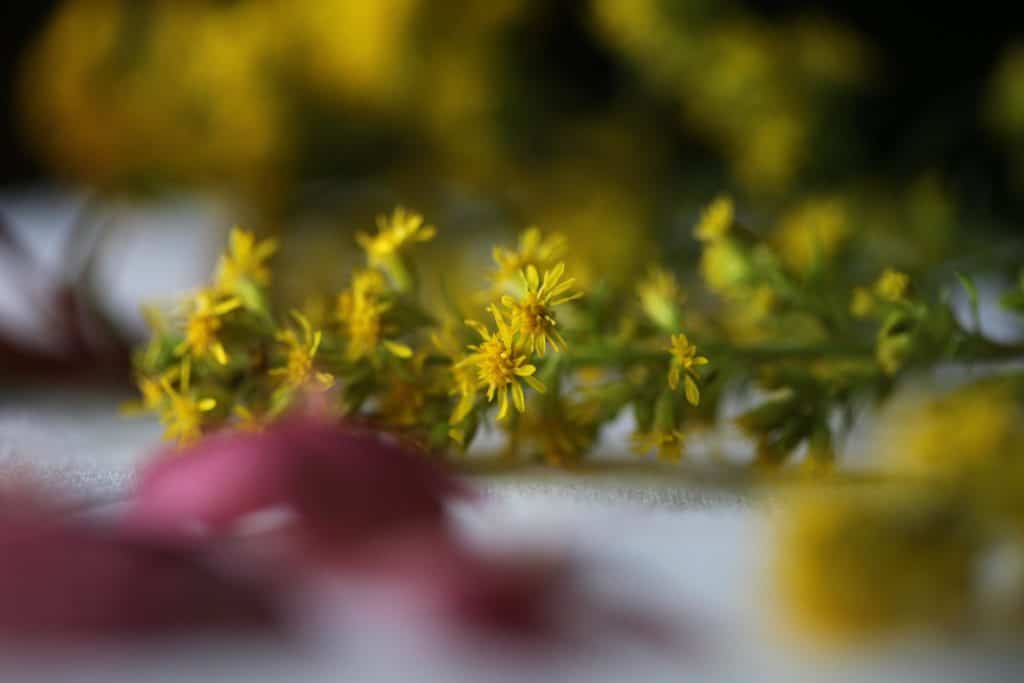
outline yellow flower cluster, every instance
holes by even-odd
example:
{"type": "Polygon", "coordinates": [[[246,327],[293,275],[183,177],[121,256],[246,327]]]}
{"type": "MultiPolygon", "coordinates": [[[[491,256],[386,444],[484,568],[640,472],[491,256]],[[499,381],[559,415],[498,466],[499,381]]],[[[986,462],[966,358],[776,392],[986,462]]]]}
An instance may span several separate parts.
{"type": "Polygon", "coordinates": [[[595,318],[564,262],[566,238],[531,228],[523,231],[515,248],[494,247],[485,309],[491,324],[470,319],[455,325],[450,312],[427,310],[420,299],[419,272],[411,251],[438,235],[420,214],[400,208],[378,218],[376,234],[357,233],[356,242],[365,254],[365,265],[352,273],[348,286],[335,296],[334,314],[316,313],[317,324],[299,310],[276,311],[269,289],[277,242],[235,227],[208,285],[187,298],[181,315],[169,324],[151,315],[153,337],[135,356],[141,403],[133,408],[156,413],[168,424],[168,436],[185,442],[217,427],[257,428],[315,393],[318,405],[333,406],[339,415],[356,413],[431,449],[468,448],[479,428],[489,423],[492,407],[498,426],[508,433],[510,449],[530,449],[550,463],[569,464],[594,445],[599,428],[635,401],[643,414],[651,385],[642,378],[661,375],[658,419],[637,424],[638,442],[659,434],[658,450],[665,458],[671,445],[681,448],[686,418],[679,392],[692,407],[700,403],[701,368],[709,362],[680,331],[682,297],[674,276],[654,268],[651,281],[640,286],[618,336],[594,338],[595,318]],[[661,327],[644,329],[645,339],[635,339],[637,321],[646,313],[661,327]],[[618,345],[628,342],[643,351],[634,358],[624,357],[618,345]]]}
{"type": "MultiPolygon", "coordinates": [[[[788,237],[737,221],[733,201],[721,196],[700,214],[693,237],[702,250],[699,272],[690,274],[650,265],[638,282],[622,289],[599,279],[584,292],[565,264],[567,239],[531,226],[512,247],[494,246],[490,268],[476,275],[484,300],[422,285],[433,274],[416,253],[440,234],[421,214],[399,208],[378,218],[376,232],[355,234],[364,256],[343,289],[317,299],[334,305],[295,311],[270,294],[276,242],[235,227],[208,285],[193,293],[168,323],[151,313],[152,339],[135,354],[141,409],[163,416],[177,438],[188,439],[220,426],[256,427],[309,399],[342,415],[353,415],[434,451],[468,450],[481,430],[501,430],[510,451],[567,465],[593,448],[603,427],[624,414],[633,417],[633,448],[672,461],[682,456],[689,434],[719,420],[725,386],[757,387],[757,401],[734,420],[751,442],[754,463],[773,467],[802,459],[811,471],[828,470],[841,445],[835,416],[854,412],[862,401],[888,393],[904,372],[955,359],[1008,358],[1014,351],[962,327],[945,299],[926,299],[905,273],[887,267],[870,287],[847,290],[838,283],[855,280],[829,252],[842,241],[837,203],[815,199],[779,222],[788,237]],[[703,275],[706,291],[685,297],[681,281],[703,275]],[[460,306],[472,306],[484,315],[467,314],[460,306]]],[[[981,431],[963,430],[975,443],[1015,422],[1015,414],[986,410],[984,399],[956,401],[981,431]]],[[[913,437],[899,437],[920,451],[956,441],[939,431],[915,428],[913,437]]],[[[961,286],[976,296],[971,279],[960,275],[961,286]]]]}

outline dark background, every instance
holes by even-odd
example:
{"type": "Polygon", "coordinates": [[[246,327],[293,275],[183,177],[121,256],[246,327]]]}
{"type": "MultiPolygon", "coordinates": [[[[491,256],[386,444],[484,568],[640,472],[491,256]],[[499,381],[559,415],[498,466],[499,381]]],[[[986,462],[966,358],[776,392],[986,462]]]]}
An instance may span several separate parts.
{"type": "MultiPolygon", "coordinates": [[[[1009,185],[1006,163],[996,141],[983,129],[976,107],[998,56],[1012,39],[1024,36],[1024,22],[1010,4],[985,3],[957,4],[850,1],[829,4],[778,0],[746,3],[749,7],[768,17],[792,15],[806,9],[826,12],[863,34],[879,53],[882,79],[876,89],[851,104],[860,153],[861,172],[891,176],[896,180],[911,177],[924,167],[940,171],[955,182],[966,195],[1017,215],[1024,213],[1009,185]]],[[[42,0],[19,2],[8,0],[0,12],[0,102],[4,118],[0,123],[0,186],[24,185],[47,180],[47,174],[21,140],[14,97],[15,78],[20,57],[58,2],[42,0]]],[[[594,54],[599,46],[578,44],[588,38],[579,13],[569,9],[575,2],[552,2],[566,9],[557,29],[564,34],[562,54],[581,53],[571,48],[587,47],[585,54],[594,54]]],[[[567,87],[600,91],[607,88],[607,70],[597,68],[580,84],[578,67],[572,69],[574,80],[567,87]]]]}

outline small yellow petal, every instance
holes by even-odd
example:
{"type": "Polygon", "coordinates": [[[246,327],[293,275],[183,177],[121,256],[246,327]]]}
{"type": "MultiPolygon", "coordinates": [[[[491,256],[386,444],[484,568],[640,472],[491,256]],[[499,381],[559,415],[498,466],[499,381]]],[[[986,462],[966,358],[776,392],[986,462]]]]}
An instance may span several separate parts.
{"type": "Polygon", "coordinates": [[[515,382],[511,387],[514,403],[517,410],[521,413],[525,413],[525,395],[522,386],[515,382]]]}
{"type": "Polygon", "coordinates": [[[413,351],[410,347],[404,344],[386,340],[382,341],[386,349],[396,357],[406,359],[412,357],[413,351]]]}

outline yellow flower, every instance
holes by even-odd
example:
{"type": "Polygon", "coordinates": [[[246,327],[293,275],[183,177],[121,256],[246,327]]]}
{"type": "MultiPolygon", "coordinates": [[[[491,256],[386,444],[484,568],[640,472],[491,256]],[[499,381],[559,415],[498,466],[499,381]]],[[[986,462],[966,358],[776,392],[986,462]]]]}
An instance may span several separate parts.
{"type": "Polygon", "coordinates": [[[180,372],[180,368],[172,367],[156,378],[143,375],[137,375],[136,383],[141,396],[141,400],[128,401],[122,404],[120,408],[122,414],[129,416],[158,411],[164,404],[164,395],[163,380],[172,381],[176,380],[180,372]]]}
{"type": "Polygon", "coordinates": [[[853,291],[850,306],[850,313],[856,317],[863,318],[872,314],[875,308],[875,300],[870,291],[863,287],[856,287],[853,291]]]}
{"type": "Polygon", "coordinates": [[[519,273],[526,293],[519,302],[509,295],[502,296],[502,304],[510,310],[511,325],[519,334],[529,352],[537,352],[541,357],[545,354],[548,341],[557,350],[566,350],[566,342],[557,329],[554,307],[577,299],[583,296],[582,292],[569,293],[575,281],[573,278],[561,281],[564,270],[564,263],[559,263],[553,268],[545,272],[542,280],[533,264],[519,273]]]}
{"type": "Polygon", "coordinates": [[[565,405],[558,401],[557,405],[546,404],[544,410],[526,414],[517,424],[519,438],[525,441],[529,449],[542,457],[549,464],[555,466],[570,466],[579,461],[580,457],[593,445],[595,432],[592,422],[588,422],[583,413],[576,405],[565,405]]]}
{"type": "Polygon", "coordinates": [[[163,406],[161,417],[166,426],[164,438],[186,444],[198,439],[201,435],[202,415],[216,408],[216,401],[212,398],[196,398],[190,390],[190,361],[186,358],[182,363],[178,390],[173,389],[169,376],[162,377],[160,382],[167,399],[163,406]]]}
{"type": "Polygon", "coordinates": [[[1010,385],[1002,381],[987,378],[941,396],[917,396],[895,401],[884,414],[879,431],[879,452],[886,466],[932,474],[947,472],[959,473],[967,469],[989,466],[995,461],[1016,456],[1024,451],[1019,444],[1024,443],[1024,430],[1021,426],[1024,415],[1010,385]]]}
{"type": "Polygon", "coordinates": [[[874,289],[876,294],[882,299],[891,302],[898,302],[904,300],[908,290],[910,282],[909,278],[906,274],[891,268],[886,268],[875,284],[874,289]]]}
{"type": "Polygon", "coordinates": [[[365,271],[354,276],[351,288],[338,295],[337,316],[343,326],[348,343],[346,351],[346,360],[353,361],[372,356],[378,345],[382,344],[387,350],[397,357],[410,358],[413,351],[405,345],[382,338],[386,335],[394,331],[394,327],[385,323],[384,315],[391,307],[390,303],[380,300],[374,292],[380,291],[376,279],[368,274],[375,271],[365,271]]]}
{"type": "Polygon", "coordinates": [[[945,628],[966,618],[976,596],[971,595],[978,558],[973,546],[976,542],[961,510],[932,490],[895,489],[891,487],[860,492],[830,491],[828,496],[813,496],[799,501],[782,514],[773,569],[777,594],[787,623],[827,643],[876,638],[898,632],[911,632],[924,628],[945,628]]]}
{"type": "Polygon", "coordinates": [[[270,281],[270,271],[265,262],[275,253],[278,247],[276,240],[270,239],[257,242],[254,234],[237,226],[232,229],[229,238],[229,250],[220,257],[216,278],[216,287],[221,291],[232,293],[240,280],[246,279],[263,286],[268,285],[270,281]]]}
{"type": "Polygon", "coordinates": [[[520,413],[525,412],[525,396],[520,380],[542,393],[547,389],[534,375],[537,367],[528,363],[524,342],[517,337],[496,306],[491,306],[490,310],[495,320],[497,331],[493,333],[480,323],[471,320],[465,322],[481,335],[482,343],[468,347],[474,352],[457,363],[457,367],[473,366],[477,374],[477,387],[486,389],[488,402],[493,401],[497,395],[499,403],[498,419],[504,419],[508,413],[510,392],[515,406],[520,413]]]}
{"type": "Polygon", "coordinates": [[[564,235],[557,233],[550,234],[545,238],[538,227],[530,227],[520,234],[517,250],[510,250],[495,246],[492,252],[492,256],[497,268],[494,279],[499,284],[513,279],[523,270],[529,266],[541,269],[551,266],[566,253],[567,240],[564,235]]]}
{"type": "Polygon", "coordinates": [[[773,243],[785,264],[794,271],[801,274],[809,273],[822,262],[832,258],[849,234],[846,209],[842,201],[833,197],[820,197],[804,201],[781,218],[772,239],[773,243]]]}
{"type": "Polygon", "coordinates": [[[277,340],[286,348],[286,362],[284,366],[271,369],[269,374],[281,378],[282,386],[288,389],[296,389],[311,381],[322,388],[328,388],[333,384],[334,378],[330,373],[315,371],[314,360],[322,339],[322,332],[313,331],[309,322],[301,313],[293,310],[292,315],[299,325],[300,331],[296,332],[293,328],[285,329],[276,335],[277,340]]]}
{"type": "Polygon", "coordinates": [[[427,242],[434,238],[436,230],[433,226],[425,225],[423,216],[414,212],[407,212],[403,207],[397,207],[390,217],[381,214],[377,218],[378,234],[372,235],[361,232],[356,235],[357,242],[366,251],[370,264],[390,267],[391,261],[408,242],[427,242]]]}
{"type": "Polygon", "coordinates": [[[721,239],[706,244],[703,250],[700,265],[702,277],[710,290],[721,295],[734,295],[749,284],[752,273],[752,269],[749,257],[737,242],[731,239],[721,239]]]}
{"type": "Polygon", "coordinates": [[[190,354],[194,359],[211,356],[222,365],[227,365],[228,356],[224,347],[218,336],[218,332],[222,326],[222,317],[241,306],[241,301],[235,297],[217,300],[216,295],[208,291],[201,291],[192,301],[192,310],[185,325],[185,338],[175,350],[176,355],[190,354]]]}
{"type": "Polygon", "coordinates": [[[698,240],[705,242],[715,242],[726,236],[733,222],[734,216],[734,209],[732,199],[726,196],[720,196],[705,208],[695,229],[695,235],[698,240]]]}
{"type": "Polygon", "coordinates": [[[668,377],[669,386],[674,390],[678,388],[681,376],[684,381],[684,389],[687,400],[694,406],[698,405],[700,396],[699,389],[696,380],[695,367],[706,365],[710,361],[705,357],[697,355],[697,345],[690,344],[685,334],[677,334],[671,336],[671,343],[666,349],[671,356],[671,362],[668,377]]]}
{"type": "Polygon", "coordinates": [[[632,450],[640,455],[644,455],[652,450],[656,450],[659,459],[669,462],[676,462],[681,459],[684,442],[684,434],[678,429],[665,430],[653,429],[648,432],[636,432],[631,439],[632,450]]]}
{"type": "Polygon", "coordinates": [[[379,296],[385,293],[387,289],[387,284],[384,275],[379,270],[373,269],[359,269],[352,276],[351,287],[352,291],[358,296],[379,296]]]}
{"type": "Polygon", "coordinates": [[[678,314],[677,307],[685,298],[674,275],[664,269],[655,267],[650,270],[646,278],[638,284],[637,291],[643,311],[655,324],[667,330],[676,329],[678,325],[678,314]]]}

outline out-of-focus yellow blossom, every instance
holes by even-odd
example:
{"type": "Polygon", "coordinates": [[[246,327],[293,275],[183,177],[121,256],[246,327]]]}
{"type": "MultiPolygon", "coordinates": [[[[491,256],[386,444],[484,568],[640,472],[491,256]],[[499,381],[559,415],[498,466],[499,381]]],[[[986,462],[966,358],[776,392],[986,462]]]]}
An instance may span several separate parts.
{"type": "Polygon", "coordinates": [[[353,274],[351,282],[351,289],[355,297],[373,297],[382,295],[387,290],[387,284],[383,274],[379,270],[373,269],[360,269],[353,274]]]}
{"type": "Polygon", "coordinates": [[[267,64],[272,61],[277,39],[273,23],[264,16],[270,3],[150,2],[141,10],[138,3],[108,0],[73,0],[62,5],[30,56],[25,73],[24,110],[37,142],[59,170],[103,187],[135,188],[159,181],[214,184],[220,187],[253,189],[271,177],[288,153],[282,131],[282,111],[267,64]]]}
{"type": "Polygon", "coordinates": [[[529,352],[544,356],[549,342],[556,351],[566,351],[566,342],[557,329],[557,322],[553,308],[582,297],[584,293],[571,291],[575,282],[573,278],[562,280],[565,268],[563,263],[559,263],[553,268],[545,272],[541,279],[535,266],[529,264],[520,274],[525,292],[519,301],[508,295],[502,296],[502,304],[509,309],[511,326],[525,343],[525,347],[529,352]]]}
{"type": "Polygon", "coordinates": [[[403,253],[411,244],[427,242],[433,239],[436,234],[434,226],[425,224],[423,216],[414,212],[408,212],[401,207],[397,207],[391,216],[379,215],[376,220],[378,231],[375,236],[362,232],[357,233],[356,240],[366,253],[369,265],[374,268],[380,268],[388,274],[399,291],[407,291],[412,285],[412,278],[403,258],[403,253]]]}
{"type": "Polygon", "coordinates": [[[351,361],[370,356],[376,349],[382,337],[382,315],[389,309],[390,305],[353,288],[339,294],[337,302],[337,316],[344,328],[347,341],[346,357],[351,361]]]}
{"type": "Polygon", "coordinates": [[[647,275],[637,286],[637,292],[643,311],[656,325],[665,330],[673,330],[679,327],[679,317],[678,308],[685,300],[685,296],[673,274],[662,268],[655,267],[650,269],[647,275]]]}
{"type": "Polygon", "coordinates": [[[136,383],[141,397],[140,401],[129,401],[122,404],[121,409],[122,414],[130,416],[148,412],[159,412],[165,401],[164,381],[175,382],[180,374],[181,367],[176,365],[163,373],[158,377],[149,377],[141,374],[136,377],[136,383]]]}
{"type": "Polygon", "coordinates": [[[385,266],[404,249],[407,243],[426,242],[432,240],[436,234],[436,230],[433,226],[425,224],[423,216],[415,212],[407,212],[403,207],[396,207],[391,216],[379,215],[376,220],[378,231],[376,235],[360,232],[356,236],[357,243],[365,250],[371,266],[385,266]]]}
{"type": "Polygon", "coordinates": [[[517,336],[495,305],[490,308],[498,330],[493,332],[479,322],[470,320],[466,323],[481,335],[482,343],[468,347],[473,353],[457,363],[458,367],[471,366],[477,370],[477,388],[485,389],[488,401],[493,401],[497,397],[499,405],[498,419],[504,419],[508,414],[510,393],[515,407],[520,413],[525,412],[525,396],[521,380],[542,394],[547,388],[535,377],[536,367],[529,363],[524,340],[517,336]]]}
{"type": "Polygon", "coordinates": [[[732,150],[737,176],[753,189],[766,192],[779,192],[788,186],[807,155],[806,142],[807,132],[803,118],[786,113],[768,117],[756,123],[750,133],[750,139],[732,150]]]}
{"type": "Polygon", "coordinates": [[[769,285],[762,285],[749,289],[732,289],[725,292],[729,297],[729,304],[722,312],[722,321],[730,337],[734,342],[744,344],[755,344],[763,341],[771,335],[770,324],[772,319],[771,315],[777,306],[778,300],[776,292],[769,285]]]}
{"type": "Polygon", "coordinates": [[[879,298],[892,303],[903,301],[907,294],[910,283],[910,279],[906,274],[891,268],[886,268],[874,285],[874,291],[879,298]]]}
{"type": "Polygon", "coordinates": [[[706,357],[698,355],[696,345],[690,344],[685,334],[677,334],[671,336],[671,343],[666,349],[671,357],[671,361],[668,376],[668,383],[671,389],[676,390],[682,377],[684,384],[684,392],[687,399],[694,406],[699,405],[700,395],[699,388],[696,381],[696,367],[705,365],[709,362],[706,357]]]}
{"type": "Polygon", "coordinates": [[[644,455],[653,450],[659,459],[668,462],[677,462],[681,459],[685,441],[685,435],[681,430],[675,429],[667,430],[653,429],[646,432],[637,432],[631,438],[631,446],[633,451],[639,455],[644,455]]]}
{"type": "Polygon", "coordinates": [[[1024,411],[1007,383],[999,380],[986,379],[940,396],[919,396],[896,400],[885,414],[877,431],[881,466],[927,473],[960,472],[966,469],[991,466],[993,461],[1024,453],[1024,411]]]}
{"type": "Polygon", "coordinates": [[[523,444],[522,449],[530,448],[532,454],[540,455],[548,465],[560,467],[567,467],[577,463],[582,455],[594,444],[594,432],[581,416],[576,414],[573,406],[558,405],[546,410],[531,411],[524,415],[518,423],[516,436],[523,444]]]}
{"type": "Polygon", "coordinates": [[[887,375],[894,376],[903,368],[906,361],[912,350],[912,338],[907,334],[895,334],[889,335],[884,333],[879,335],[876,351],[876,359],[879,365],[887,375]]]}
{"type": "Polygon", "coordinates": [[[227,365],[229,358],[224,346],[217,333],[222,327],[222,318],[242,305],[237,297],[222,298],[211,291],[201,291],[190,301],[191,309],[185,327],[185,338],[175,350],[176,355],[189,355],[197,359],[212,357],[222,365],[227,365]]]}
{"type": "Polygon", "coordinates": [[[875,298],[869,290],[863,287],[855,287],[851,296],[850,313],[856,317],[863,318],[870,316],[875,311],[875,298]]]}
{"type": "Polygon", "coordinates": [[[783,515],[775,557],[774,574],[783,611],[790,624],[810,636],[830,642],[881,638],[892,633],[926,629],[945,629],[968,617],[976,556],[965,518],[938,493],[908,491],[876,490],[854,494],[835,490],[795,504],[783,515]]]}
{"type": "Polygon", "coordinates": [[[283,346],[286,354],[285,365],[270,369],[269,374],[280,379],[281,386],[289,391],[311,384],[325,390],[334,384],[334,377],[329,373],[315,370],[314,361],[322,340],[322,332],[318,330],[314,331],[309,322],[300,312],[292,311],[292,318],[299,324],[299,332],[290,326],[276,334],[277,341],[283,346]]]}
{"type": "Polygon", "coordinates": [[[734,208],[732,199],[726,196],[720,196],[713,200],[703,211],[694,232],[696,239],[705,242],[715,242],[725,237],[731,228],[734,218],[734,208]]]}
{"type": "Polygon", "coordinates": [[[234,292],[239,282],[244,279],[248,280],[258,285],[265,286],[270,283],[270,271],[266,261],[277,251],[277,241],[273,239],[257,241],[254,233],[235,226],[230,233],[228,250],[220,258],[214,287],[221,292],[234,292]]]}
{"type": "Polygon", "coordinates": [[[701,255],[700,270],[704,280],[710,290],[721,295],[734,295],[745,289],[751,279],[752,273],[750,259],[741,246],[732,239],[722,239],[705,245],[701,255]]]}
{"type": "Polygon", "coordinates": [[[426,403],[428,399],[424,386],[418,383],[396,379],[389,383],[387,393],[381,398],[381,411],[386,417],[388,424],[406,428],[413,427],[420,423],[426,403]]]}
{"type": "Polygon", "coordinates": [[[191,362],[186,358],[181,365],[179,376],[179,388],[175,390],[169,377],[163,376],[160,381],[167,399],[161,403],[161,418],[166,426],[164,439],[175,440],[182,444],[187,444],[201,437],[201,428],[203,420],[203,414],[212,411],[216,406],[216,401],[212,398],[196,398],[191,390],[191,362]]]}
{"type": "Polygon", "coordinates": [[[520,234],[517,248],[513,251],[496,245],[492,251],[492,257],[497,267],[494,279],[499,284],[517,278],[521,272],[530,266],[541,270],[549,268],[565,255],[567,250],[567,241],[564,235],[557,233],[552,233],[545,236],[538,227],[529,227],[520,234]]]}
{"type": "Polygon", "coordinates": [[[397,357],[408,358],[412,356],[412,351],[407,345],[384,338],[396,330],[395,326],[384,323],[384,316],[391,308],[391,304],[380,299],[375,293],[380,291],[378,276],[371,275],[374,271],[364,271],[353,277],[352,287],[339,294],[336,307],[337,318],[342,324],[347,342],[346,357],[350,362],[372,356],[379,345],[397,357]]]}
{"type": "Polygon", "coordinates": [[[773,243],[784,264],[797,273],[806,274],[830,260],[849,235],[846,207],[840,199],[833,197],[808,199],[785,214],[780,220],[773,236],[773,243]]]}
{"type": "Polygon", "coordinates": [[[399,104],[410,83],[410,32],[417,14],[423,5],[422,0],[376,0],[372,2],[353,2],[349,0],[286,0],[282,5],[286,7],[284,29],[302,43],[296,46],[296,63],[319,91],[327,93],[333,99],[341,99],[362,107],[385,107],[399,104]]]}

